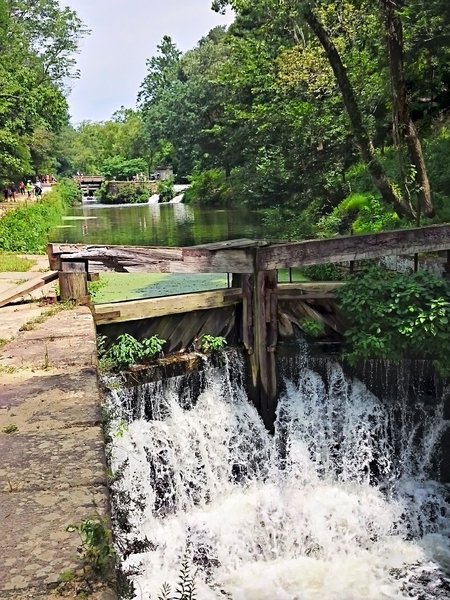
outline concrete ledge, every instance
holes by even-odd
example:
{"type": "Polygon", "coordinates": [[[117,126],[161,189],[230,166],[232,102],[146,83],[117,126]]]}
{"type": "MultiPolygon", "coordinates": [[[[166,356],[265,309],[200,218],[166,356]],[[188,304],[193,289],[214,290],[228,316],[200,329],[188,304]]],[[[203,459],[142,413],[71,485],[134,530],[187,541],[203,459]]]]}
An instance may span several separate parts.
{"type": "MultiPolygon", "coordinates": [[[[3,533],[0,537],[0,600],[11,600],[54,598],[61,573],[70,570],[78,573],[81,564],[79,535],[65,531],[68,525],[77,524],[85,519],[98,517],[109,519],[109,506],[103,434],[101,427],[101,405],[96,368],[95,328],[89,308],[79,307],[53,315],[33,330],[21,332],[0,351],[0,366],[3,370],[0,387],[0,526],[3,533]]],[[[92,597],[99,600],[114,599],[115,595],[106,585],[97,585],[92,597]]],[[[63,596],[70,597],[66,589],[63,596]]]]}

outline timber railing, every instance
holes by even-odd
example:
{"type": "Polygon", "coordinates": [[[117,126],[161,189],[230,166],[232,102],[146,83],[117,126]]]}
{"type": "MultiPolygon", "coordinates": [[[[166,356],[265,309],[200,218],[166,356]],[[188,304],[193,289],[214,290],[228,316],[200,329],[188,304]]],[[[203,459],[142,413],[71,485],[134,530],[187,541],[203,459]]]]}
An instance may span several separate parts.
{"type": "MultiPolygon", "coordinates": [[[[307,297],[318,293],[316,284],[278,284],[277,270],[326,263],[354,262],[394,255],[416,255],[429,252],[446,251],[445,274],[450,277],[450,224],[383,232],[375,234],[339,237],[321,240],[309,240],[292,243],[276,243],[243,239],[183,248],[50,244],[48,248],[50,267],[59,273],[60,293],[63,300],[74,299],[78,301],[88,298],[87,281],[100,271],[163,273],[232,273],[231,288],[206,292],[104,305],[95,309],[95,317],[98,324],[140,319],[180,312],[187,312],[241,304],[242,308],[240,337],[249,356],[254,400],[266,425],[271,428],[274,420],[278,390],[274,352],[278,341],[278,301],[283,297],[307,297]]],[[[320,293],[330,294],[337,284],[330,284],[326,290],[322,289],[320,293]]]]}

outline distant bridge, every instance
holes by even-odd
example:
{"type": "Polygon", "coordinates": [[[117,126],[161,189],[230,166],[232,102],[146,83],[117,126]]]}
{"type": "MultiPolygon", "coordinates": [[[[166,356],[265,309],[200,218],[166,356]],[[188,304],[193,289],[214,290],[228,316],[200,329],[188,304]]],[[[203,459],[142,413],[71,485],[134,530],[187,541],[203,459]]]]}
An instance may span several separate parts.
{"type": "Polygon", "coordinates": [[[78,176],[75,176],[74,179],[82,189],[84,195],[93,195],[94,192],[100,188],[102,184],[106,179],[104,176],[89,176],[82,175],[78,176]]]}

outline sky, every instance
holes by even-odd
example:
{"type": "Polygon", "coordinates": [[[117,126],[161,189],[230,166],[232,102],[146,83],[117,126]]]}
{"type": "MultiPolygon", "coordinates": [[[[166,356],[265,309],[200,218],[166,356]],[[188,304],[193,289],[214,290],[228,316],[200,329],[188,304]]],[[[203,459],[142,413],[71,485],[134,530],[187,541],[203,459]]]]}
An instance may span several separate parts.
{"type": "Polygon", "coordinates": [[[76,124],[85,120],[100,121],[109,119],[115,111],[122,106],[134,108],[139,87],[146,74],[146,60],[156,53],[156,47],[164,35],[170,35],[180,50],[185,51],[193,47],[215,25],[228,25],[231,21],[231,15],[221,16],[210,10],[211,0],[62,0],[61,4],[74,9],[92,33],[81,42],[81,50],[78,56],[78,68],[81,73],[80,79],[71,82],[72,91],[69,97],[69,105],[72,123],[76,124]]]}

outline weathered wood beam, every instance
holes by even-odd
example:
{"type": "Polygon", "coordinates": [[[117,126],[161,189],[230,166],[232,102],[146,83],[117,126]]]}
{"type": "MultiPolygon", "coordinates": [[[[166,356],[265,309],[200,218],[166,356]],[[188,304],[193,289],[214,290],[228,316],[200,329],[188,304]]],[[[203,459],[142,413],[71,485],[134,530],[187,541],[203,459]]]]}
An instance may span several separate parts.
{"type": "Polygon", "coordinates": [[[345,283],[341,282],[303,282],[299,283],[279,284],[276,293],[279,300],[310,300],[329,299],[331,300],[336,298],[336,291],[345,283]]]}
{"type": "Polygon", "coordinates": [[[100,263],[110,270],[121,272],[140,272],[179,273],[224,273],[228,272],[243,273],[253,272],[255,262],[254,247],[248,246],[235,248],[226,246],[221,249],[212,250],[205,247],[177,248],[118,246],[92,246],[61,244],[50,244],[48,251],[50,263],[56,269],[61,262],[70,261],[88,261],[96,264],[96,271],[100,263]]]}
{"type": "Polygon", "coordinates": [[[163,297],[159,297],[141,300],[95,305],[93,310],[96,324],[101,325],[118,322],[122,322],[159,317],[172,314],[185,313],[200,310],[225,307],[237,304],[242,300],[242,289],[223,289],[214,291],[163,297]]]}
{"type": "Polygon", "coordinates": [[[29,294],[33,291],[55,280],[59,277],[57,272],[51,272],[49,273],[40,275],[22,284],[13,287],[0,294],[0,307],[5,306],[18,299],[29,294]]]}
{"type": "Polygon", "coordinates": [[[437,251],[450,249],[450,225],[438,225],[426,227],[384,232],[373,234],[339,237],[320,240],[314,240],[263,247],[257,249],[257,270],[267,270],[325,263],[329,262],[334,263],[346,261],[371,259],[391,255],[411,255],[417,252],[437,251]]]}

